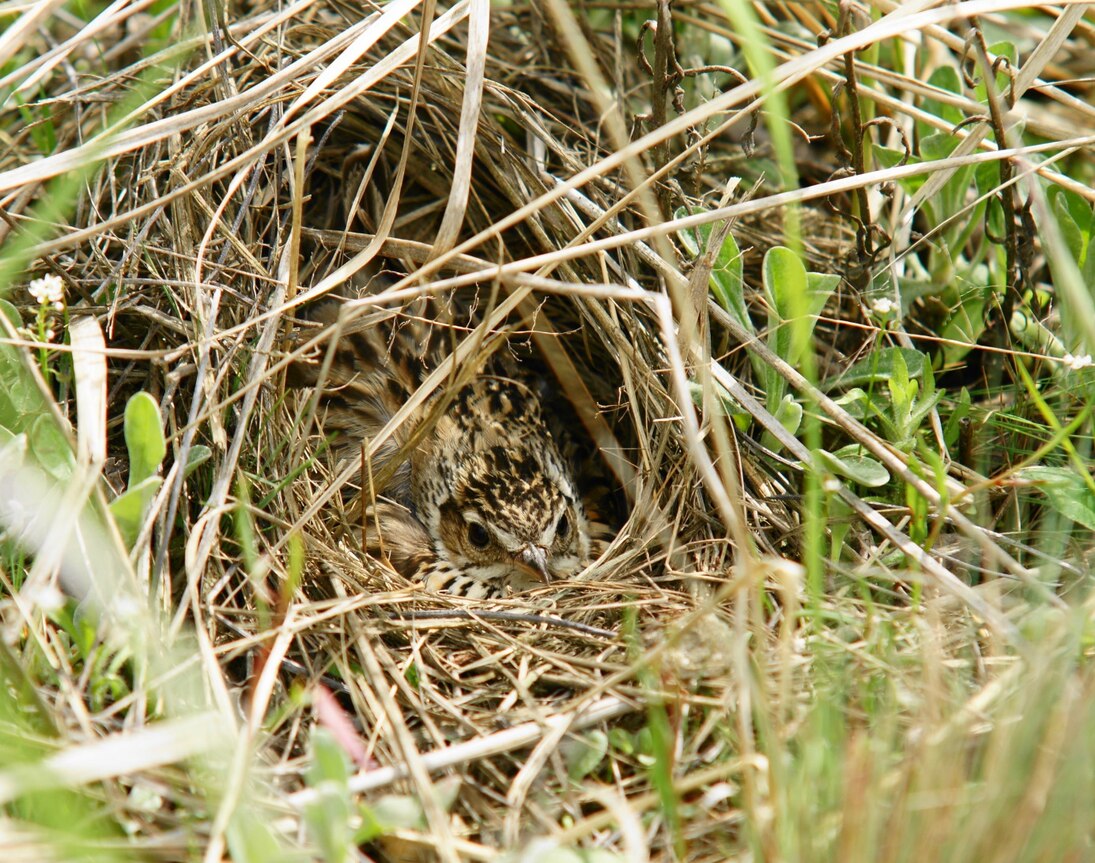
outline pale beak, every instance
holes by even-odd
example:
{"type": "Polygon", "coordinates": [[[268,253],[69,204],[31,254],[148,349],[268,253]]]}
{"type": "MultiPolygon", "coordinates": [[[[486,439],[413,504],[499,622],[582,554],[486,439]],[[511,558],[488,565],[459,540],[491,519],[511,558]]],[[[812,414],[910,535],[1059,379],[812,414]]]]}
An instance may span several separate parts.
{"type": "Polygon", "coordinates": [[[547,565],[546,551],[543,547],[532,545],[528,545],[518,553],[517,558],[519,562],[540,576],[545,584],[551,580],[547,565]]]}

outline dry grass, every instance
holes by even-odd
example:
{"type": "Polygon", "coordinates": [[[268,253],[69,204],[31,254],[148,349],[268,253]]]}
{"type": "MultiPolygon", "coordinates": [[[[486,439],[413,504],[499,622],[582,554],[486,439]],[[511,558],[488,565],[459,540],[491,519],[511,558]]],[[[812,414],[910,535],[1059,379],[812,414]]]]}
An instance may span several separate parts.
{"type": "MultiPolygon", "coordinates": [[[[627,7],[572,10],[557,1],[526,6],[388,4],[368,18],[344,3],[244,4],[210,27],[207,6],[21,7],[0,43],[2,257],[25,322],[36,313],[22,286],[51,272],[65,280],[68,321],[93,316],[106,337],[108,460],[80,462],[68,522],[126,488],[125,402],[141,389],[158,398],[170,447],[163,479],[129,554],[109,528],[79,522],[99,551],[35,565],[4,535],[5,678],[12,703],[45,723],[23,760],[55,759],[40,788],[15,768],[0,776],[4,859],[156,859],[343,859],[321,837],[346,827],[350,788],[374,806],[387,784],[421,806],[368,851],[395,859],[489,859],[522,848],[530,861],[550,842],[642,859],[1020,859],[1063,859],[1089,843],[1092,783],[1080,773],[1093,721],[1086,536],[1066,541],[1058,584],[1038,569],[1051,546],[1014,527],[986,484],[998,468],[956,456],[931,478],[916,450],[901,450],[818,388],[882,344],[938,344],[929,301],[882,332],[864,272],[887,270],[923,243],[910,218],[962,165],[1001,160],[983,104],[857,55],[858,103],[893,119],[873,132],[898,149],[902,124],[952,131],[955,122],[922,107],[927,94],[967,119],[951,162],[853,172],[830,142],[787,137],[771,92],[720,69],[685,78],[688,111],[674,112],[659,42],[627,7]],[[558,380],[586,445],[618,489],[619,533],[604,555],[579,578],[490,605],[425,594],[361,552],[343,494],[361,472],[329,468],[308,400],[286,389],[285,370],[296,358],[338,336],[301,323],[301,307],[327,294],[352,297],[343,326],[395,314],[428,317],[462,369],[492,350],[527,352],[558,380]],[[847,276],[822,313],[812,362],[789,363],[708,296],[708,261],[684,261],[678,230],[728,220],[744,255],[748,302],[759,321],[766,312],[761,259],[771,246],[798,242],[810,270],[847,276]],[[803,468],[823,439],[829,450],[856,441],[897,477],[890,498],[845,485],[824,490],[803,468]],[[818,420],[794,437],[766,409],[756,359],[782,376],[818,420]],[[361,770],[340,793],[317,782],[315,727],[327,728],[361,770]],[[88,632],[42,599],[59,576],[102,623],[88,632]],[[890,232],[888,250],[847,216],[865,202],[890,232]],[[137,626],[111,603],[131,589],[153,618],[137,626]],[[850,520],[842,557],[827,561],[819,536],[850,520]],[[1070,797],[1084,801],[1084,819],[1047,839],[1040,819],[1066,824],[1070,797]],[[721,409],[726,392],[750,419],[746,435],[721,409]],[[784,191],[777,178],[791,166],[812,183],[784,191]],[[917,500],[932,514],[930,539],[915,533],[917,500]],[[892,184],[917,171],[929,177],[917,192],[892,184]],[[189,474],[181,468],[202,447],[210,457],[189,474]],[[434,15],[427,48],[417,41],[424,15],[434,15]],[[768,111],[755,136],[746,130],[753,111],[768,111]],[[65,840],[65,818],[89,827],[65,840]],[[380,269],[385,287],[361,293],[380,269]]],[[[945,66],[963,54],[964,6],[1026,46],[1014,88],[1028,133],[1050,141],[1044,163],[1034,145],[1020,145],[1007,164],[1022,182],[1034,174],[1088,196],[1095,117],[1083,89],[1043,83],[1079,76],[1093,26],[1075,5],[1021,18],[1005,4],[873,4],[878,16],[815,48],[814,35],[836,24],[825,4],[756,8],[798,131],[824,136],[847,52],[917,32],[945,66]]],[[[682,65],[719,62],[739,38],[719,8],[689,3],[674,10],[682,65]]],[[[21,332],[5,341],[48,370],[42,386],[83,437],[97,415],[75,400],[87,347],[71,367],[21,332]]],[[[1055,287],[1054,310],[1084,308],[1068,276],[1048,271],[1042,249],[1061,249],[1061,232],[1041,219],[1031,282],[1055,287]]],[[[1047,347],[1021,349],[984,338],[985,357],[1054,359],[1047,347]]],[[[454,384],[448,368],[424,384],[419,400],[454,384]]],[[[1022,185],[1037,214],[1046,212],[1043,193],[1022,185]]],[[[939,412],[932,412],[923,439],[939,441],[939,412]]],[[[1078,343],[1095,344],[1081,319],[1078,343]]]]}

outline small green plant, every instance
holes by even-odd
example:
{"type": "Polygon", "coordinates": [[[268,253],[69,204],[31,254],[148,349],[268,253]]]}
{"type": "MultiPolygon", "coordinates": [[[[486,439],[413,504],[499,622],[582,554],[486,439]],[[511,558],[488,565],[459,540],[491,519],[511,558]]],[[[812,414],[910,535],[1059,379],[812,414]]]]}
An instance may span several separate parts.
{"type": "MultiPolygon", "coordinates": [[[[840,281],[839,275],[808,272],[799,255],[787,247],[777,246],[767,251],[763,264],[763,288],[768,307],[767,337],[769,347],[790,366],[797,367],[807,359],[817,318],[840,281]]],[[[762,378],[766,396],[766,406],[788,431],[795,434],[801,422],[803,407],[787,389],[787,381],[774,369],[764,365],[762,378]]]]}
{"type": "Polygon", "coordinates": [[[129,400],[124,414],[124,433],[129,459],[129,472],[127,490],[110,503],[110,509],[128,545],[135,543],[149,505],[163,480],[157,475],[166,453],[166,441],[163,434],[159,406],[153,397],[140,391],[129,400]]]}
{"type": "MultiPolygon", "coordinates": [[[[131,546],[136,542],[152,501],[163,482],[159,472],[167,451],[167,444],[163,433],[160,407],[152,396],[144,392],[139,392],[130,398],[125,410],[123,427],[129,461],[127,489],[110,503],[110,510],[127,543],[131,546]]],[[[193,445],[183,474],[188,475],[212,456],[209,448],[203,445],[193,445]]]]}
{"type": "MultiPolygon", "coordinates": [[[[306,783],[315,794],[305,806],[304,819],[319,858],[326,863],[344,863],[358,858],[357,846],[374,843],[392,852],[394,857],[402,857],[400,850],[406,847],[405,841],[392,835],[400,831],[428,831],[428,823],[422,803],[413,796],[393,794],[384,795],[368,803],[355,803],[349,788],[352,766],[346,750],[334,732],[320,725],[311,735],[309,765],[305,773],[306,783]]],[[[456,777],[435,782],[433,788],[437,805],[442,812],[449,812],[455,803],[462,782],[456,777]]]]}
{"type": "Polygon", "coordinates": [[[866,419],[875,421],[881,436],[902,452],[912,453],[918,436],[925,421],[942,397],[943,393],[935,389],[933,372],[926,358],[914,351],[893,349],[885,352],[876,352],[881,360],[880,377],[868,391],[856,390],[856,397],[862,400],[866,419]]]}
{"type": "MultiPolygon", "coordinates": [[[[50,409],[46,394],[25,363],[24,349],[13,345],[0,345],[0,443],[9,443],[8,457],[29,458],[58,482],[68,482],[72,477],[76,461],[69,433],[50,409]]],[[[129,462],[127,489],[110,503],[109,509],[122,535],[130,546],[136,541],[151,502],[163,481],[159,472],[167,451],[159,405],[149,393],[139,392],[128,401],[124,417],[124,432],[129,462]]],[[[0,299],[0,313],[6,317],[17,334],[45,343],[59,335],[55,328],[64,324],[54,316],[65,310],[59,281],[47,278],[32,281],[30,291],[39,301],[33,330],[24,327],[19,312],[10,302],[0,299]]],[[[211,456],[208,446],[194,445],[184,472],[189,474],[211,456]]],[[[55,376],[46,347],[38,355],[43,379],[49,381],[55,376]]]]}
{"type": "MultiPolygon", "coordinates": [[[[19,435],[30,435],[38,420],[49,415],[48,402],[24,361],[24,349],[3,343],[0,347],[0,435],[5,435],[9,438],[19,435]]],[[[0,314],[4,315],[17,336],[31,337],[33,333],[24,327],[19,311],[8,301],[0,299],[0,314]]],[[[43,311],[40,306],[38,320],[42,320],[43,311]]]]}
{"type": "MultiPolygon", "coordinates": [[[[914,454],[928,418],[943,397],[943,393],[935,388],[930,362],[924,354],[909,348],[892,347],[877,349],[843,374],[826,382],[826,389],[848,388],[834,399],[850,416],[865,423],[896,448],[908,455],[914,454]]],[[[878,460],[866,454],[858,444],[851,444],[834,452],[820,451],[821,459],[833,473],[870,488],[883,487],[889,480],[889,472],[878,460]]]]}
{"type": "MultiPolygon", "coordinates": [[[[769,348],[788,364],[798,366],[808,353],[817,317],[840,282],[838,275],[808,272],[799,255],[789,248],[778,246],[767,251],[763,264],[763,294],[768,310],[766,337],[769,348]]],[[[741,253],[731,231],[704,224],[698,228],[681,231],[678,235],[687,250],[696,257],[714,252],[709,281],[711,293],[722,308],[748,333],[757,334],[745,297],[741,253]],[[717,250],[708,249],[709,244],[722,238],[717,250]]],[[[803,415],[803,406],[788,390],[786,379],[754,354],[750,354],[754,371],[764,390],[767,408],[792,435],[798,431],[803,415]]],[[[770,435],[765,435],[765,444],[777,451],[782,445],[770,435]]],[[[682,210],[675,214],[679,217],[688,214],[682,210]]],[[[736,412],[728,404],[728,412],[736,412]]]]}
{"type": "Polygon", "coordinates": [[[304,815],[309,831],[325,863],[340,863],[352,859],[354,832],[351,822],[353,807],[348,785],[351,769],[349,760],[333,734],[320,726],[311,735],[311,760],[305,775],[306,780],[315,793],[314,799],[306,805],[304,815]]]}

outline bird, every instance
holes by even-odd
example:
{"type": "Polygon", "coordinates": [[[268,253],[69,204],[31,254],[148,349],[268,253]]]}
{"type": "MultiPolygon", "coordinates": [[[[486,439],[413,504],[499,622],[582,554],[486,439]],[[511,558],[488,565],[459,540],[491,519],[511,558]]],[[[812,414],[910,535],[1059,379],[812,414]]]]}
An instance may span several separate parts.
{"type": "MultiPolygon", "coordinates": [[[[587,564],[591,549],[591,533],[566,436],[545,400],[548,382],[518,362],[509,351],[496,351],[502,355],[464,373],[455,384],[439,387],[379,448],[364,473],[374,481],[361,492],[367,551],[428,591],[478,599],[491,599],[574,575],[587,564]]],[[[434,368],[447,360],[432,335],[443,327],[416,315],[359,322],[340,335],[328,365],[318,356],[296,363],[290,383],[318,389],[317,416],[325,436],[334,435],[332,450],[338,463],[360,462],[362,449],[404,406],[434,368]]],[[[333,323],[339,309],[332,300],[310,318],[320,323],[333,323]]]]}

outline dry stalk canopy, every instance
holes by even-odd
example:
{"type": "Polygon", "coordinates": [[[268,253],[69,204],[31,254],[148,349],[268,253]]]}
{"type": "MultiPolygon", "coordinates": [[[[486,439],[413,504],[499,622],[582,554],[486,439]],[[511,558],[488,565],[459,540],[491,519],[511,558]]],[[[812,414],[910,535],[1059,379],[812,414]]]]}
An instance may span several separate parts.
{"type": "MultiPolygon", "coordinates": [[[[918,441],[958,440],[939,420],[932,366],[954,392],[995,372],[972,342],[1002,351],[1012,313],[1048,280],[1046,261],[1015,238],[1032,205],[1000,209],[1000,226],[954,236],[972,274],[1002,261],[1000,312],[963,309],[977,333],[958,329],[955,297],[932,293],[927,240],[948,229],[912,221],[953,187],[880,226],[920,191],[907,164],[960,152],[931,136],[985,137],[990,112],[956,76],[954,94],[871,66],[875,45],[901,42],[888,14],[830,16],[830,4],[757,4],[758,23],[788,85],[782,105],[744,73],[741,36],[713,6],[660,3],[647,12],[601,4],[428,3],[245,2],[231,4],[131,5],[29,12],[0,41],[3,145],[0,149],[1,239],[22,329],[7,334],[78,429],[74,375],[61,332],[72,317],[95,316],[108,346],[106,502],[135,485],[126,404],[142,390],[158,402],[168,454],[149,466],[139,518],[118,527],[136,577],[174,626],[191,621],[232,676],[256,680],[270,656],[298,677],[336,689],[378,762],[407,762],[411,744],[429,751],[609,697],[605,717],[677,696],[681,728],[708,707],[723,712],[671,747],[677,779],[706,764],[740,780],[754,730],[739,700],[770,686],[771,722],[793,716],[806,698],[795,611],[802,600],[803,500],[833,508],[816,521],[818,583],[902,603],[927,582],[1007,641],[1011,625],[957,576],[982,565],[1028,583],[1030,573],[969,520],[961,489],[985,478],[952,462],[918,462],[918,441]],[[564,428],[605,530],[593,561],[572,579],[512,594],[488,605],[425,592],[396,571],[369,532],[368,502],[399,475],[436,406],[485,369],[518,367],[540,382],[551,423],[564,428]],[[365,332],[416,338],[433,371],[374,439],[332,441],[323,403],[307,386],[329,370],[329,347],[365,332]],[[921,352],[896,325],[917,301],[921,338],[947,337],[921,352]],[[867,403],[879,392],[907,408],[904,427],[867,403]],[[804,481],[804,464],[824,447],[826,485],[804,481]],[[888,274],[906,265],[915,284],[902,296],[888,274]],[[892,335],[880,368],[856,363],[892,335]],[[886,570],[868,591],[856,566],[886,570]],[[959,549],[948,559],[923,549],[959,549]]],[[[431,830],[475,823],[476,842],[515,843],[532,821],[542,833],[565,821],[598,832],[582,812],[608,798],[566,784],[582,774],[580,752],[543,746],[529,755],[506,753],[457,767],[470,786],[447,821],[425,806],[431,830]]],[[[650,808],[656,797],[636,724],[620,720],[612,768],[597,775],[650,808]]],[[[719,797],[688,839],[713,860],[732,818],[719,797]]],[[[277,720],[269,752],[284,767],[302,750],[305,723],[277,720]]],[[[997,157],[986,147],[954,210],[973,211],[997,157]]],[[[957,53],[944,9],[916,26],[957,53]]],[[[1053,119],[1034,111],[1027,127],[1051,139],[1053,119]]],[[[277,775],[294,792],[303,782],[295,766],[277,775]]]]}

